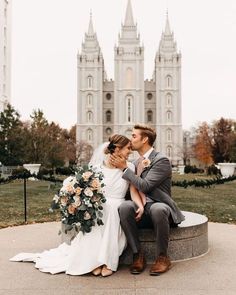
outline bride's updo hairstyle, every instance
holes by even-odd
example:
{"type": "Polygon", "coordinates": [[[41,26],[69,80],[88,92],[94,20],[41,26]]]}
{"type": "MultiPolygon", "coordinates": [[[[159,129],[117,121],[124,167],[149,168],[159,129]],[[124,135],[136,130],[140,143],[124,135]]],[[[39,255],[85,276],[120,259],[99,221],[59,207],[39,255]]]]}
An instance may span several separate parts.
{"type": "Polygon", "coordinates": [[[114,153],[116,147],[122,148],[126,146],[130,141],[127,137],[122,135],[116,134],[115,134],[109,138],[109,143],[107,147],[105,148],[104,153],[106,154],[110,154],[114,153]]]}

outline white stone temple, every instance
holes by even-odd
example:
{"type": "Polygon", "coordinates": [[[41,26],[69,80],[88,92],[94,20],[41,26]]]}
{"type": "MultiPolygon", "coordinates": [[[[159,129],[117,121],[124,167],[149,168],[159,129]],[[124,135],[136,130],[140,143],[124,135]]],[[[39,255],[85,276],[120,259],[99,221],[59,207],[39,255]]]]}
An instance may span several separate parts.
{"type": "Polygon", "coordinates": [[[108,139],[111,134],[118,133],[130,136],[132,126],[136,123],[145,123],[155,128],[157,132],[156,150],[161,152],[168,156],[174,166],[181,161],[181,152],[183,141],[182,129],[181,80],[181,55],[177,48],[173,33],[171,30],[167,13],[165,28],[163,33],[156,53],[153,76],[150,80],[144,80],[144,48],[140,43],[140,37],[137,31],[137,25],[134,21],[132,8],[130,0],[128,0],[124,22],[122,25],[121,32],[118,37],[118,44],[114,48],[114,80],[107,79],[104,64],[103,56],[96,33],[93,26],[92,15],[90,18],[88,30],[85,34],[85,38],[81,50],[78,55],[78,92],[77,115],[77,142],[84,141],[88,142],[94,148],[108,139]]]}
{"type": "Polygon", "coordinates": [[[11,92],[11,0],[0,0],[0,112],[4,110],[5,106],[10,102],[11,92]]]}

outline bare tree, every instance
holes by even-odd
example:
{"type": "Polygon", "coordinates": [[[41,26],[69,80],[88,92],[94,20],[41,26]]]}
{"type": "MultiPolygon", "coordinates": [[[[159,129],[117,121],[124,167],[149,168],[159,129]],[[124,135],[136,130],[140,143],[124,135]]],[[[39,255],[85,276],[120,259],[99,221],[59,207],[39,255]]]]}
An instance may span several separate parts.
{"type": "Polygon", "coordinates": [[[91,157],[93,152],[93,148],[92,147],[88,142],[82,140],[78,142],[76,146],[77,156],[77,165],[79,165],[79,166],[88,164],[89,161],[91,157]]]}

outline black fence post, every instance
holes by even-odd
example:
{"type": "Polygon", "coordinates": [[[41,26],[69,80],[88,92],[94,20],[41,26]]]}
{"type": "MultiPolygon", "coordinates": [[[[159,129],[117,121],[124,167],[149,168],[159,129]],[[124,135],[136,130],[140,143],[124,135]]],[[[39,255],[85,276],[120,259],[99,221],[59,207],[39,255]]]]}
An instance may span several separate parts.
{"type": "Polygon", "coordinates": [[[26,223],[27,221],[27,201],[26,186],[26,178],[24,178],[24,217],[26,223]]]}

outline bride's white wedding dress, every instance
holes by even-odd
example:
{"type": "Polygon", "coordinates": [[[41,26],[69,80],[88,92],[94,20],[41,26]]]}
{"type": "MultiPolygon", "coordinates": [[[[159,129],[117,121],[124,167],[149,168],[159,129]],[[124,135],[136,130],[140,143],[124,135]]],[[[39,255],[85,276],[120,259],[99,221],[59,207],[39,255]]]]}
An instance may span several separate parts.
{"type": "MultiPolygon", "coordinates": [[[[119,257],[126,246],[126,239],[123,231],[120,225],[120,220],[118,212],[118,207],[124,200],[128,187],[128,183],[122,177],[122,171],[118,169],[113,169],[100,165],[98,169],[102,171],[104,175],[105,191],[106,203],[104,203],[103,218],[104,226],[99,226],[97,225],[93,227],[91,232],[84,234],[80,231],[69,245],[65,243],[60,244],[57,248],[52,249],[39,253],[20,253],[9,260],[14,261],[30,261],[35,262],[35,267],[41,271],[53,274],[64,272],[71,275],[80,275],[88,273],[100,266],[105,264],[111,270],[116,271],[118,266],[119,257]]],[[[129,168],[134,169],[133,164],[128,163],[129,168]]]]}

